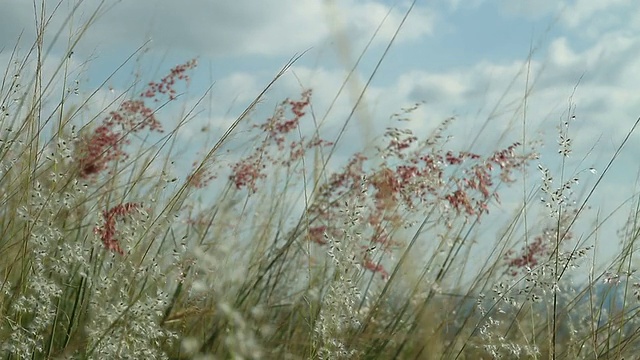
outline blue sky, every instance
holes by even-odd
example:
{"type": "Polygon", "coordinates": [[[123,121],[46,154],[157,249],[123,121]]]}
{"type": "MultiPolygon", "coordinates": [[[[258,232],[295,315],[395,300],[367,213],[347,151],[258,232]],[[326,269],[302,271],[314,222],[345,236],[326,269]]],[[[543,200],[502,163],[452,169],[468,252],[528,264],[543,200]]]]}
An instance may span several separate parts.
{"type": "MultiPolygon", "coordinates": [[[[529,68],[531,90],[527,105],[527,133],[530,138],[545,140],[541,161],[551,168],[557,167],[555,126],[567,115],[568,101],[572,96],[578,121],[572,126],[575,154],[570,164],[576,172],[592,167],[602,169],[640,112],[637,94],[640,81],[640,8],[634,0],[579,0],[563,1],[541,0],[438,0],[418,1],[374,79],[348,132],[351,139],[368,142],[385,127],[390,115],[416,102],[425,102],[410,125],[417,134],[426,134],[444,119],[455,114],[457,120],[452,126],[453,146],[469,147],[469,139],[479,136],[473,150],[490,151],[505,131],[504,145],[521,139],[526,74],[529,68]],[[480,134],[487,119],[492,119],[480,134]]],[[[119,92],[129,86],[132,71],[140,71],[146,81],[158,78],[174,65],[197,56],[200,65],[194,74],[187,101],[193,103],[211,83],[215,83],[204,108],[181,135],[185,143],[195,144],[206,139],[197,131],[206,125],[215,131],[222,132],[290,57],[308,51],[267,97],[256,116],[268,115],[277,101],[300,94],[300,85],[314,89],[314,110],[322,115],[351,67],[388,12],[388,16],[357,72],[357,76],[328,118],[327,132],[340,126],[410,4],[406,1],[334,0],[213,1],[134,0],[106,2],[95,24],[84,34],[71,59],[85,95],[108,77],[116,67],[146,41],[151,40],[139,62],[131,63],[106,84],[119,92]]],[[[640,135],[634,136],[594,200],[594,209],[601,207],[606,214],[634,193],[640,135]]],[[[4,69],[18,37],[23,32],[20,48],[25,53],[33,40],[33,5],[30,1],[4,0],[0,17],[0,64],[4,69]]],[[[72,25],[83,24],[101,3],[97,0],[84,0],[71,20],[72,25]]],[[[52,65],[65,56],[66,39],[72,32],[67,25],[54,45],[50,57],[52,65]]],[[[61,0],[50,24],[51,30],[59,28],[76,1],[61,0]]],[[[352,140],[341,149],[344,157],[360,145],[352,140]]],[[[608,229],[613,231],[624,222],[624,213],[608,229]]],[[[539,181],[539,174],[531,170],[529,184],[539,181]]],[[[48,10],[52,12],[58,1],[47,1],[48,10]]],[[[593,183],[596,177],[584,178],[583,184],[593,183]]],[[[111,96],[106,88],[98,95],[111,96]]],[[[55,30],[47,40],[51,43],[55,30]]]]}

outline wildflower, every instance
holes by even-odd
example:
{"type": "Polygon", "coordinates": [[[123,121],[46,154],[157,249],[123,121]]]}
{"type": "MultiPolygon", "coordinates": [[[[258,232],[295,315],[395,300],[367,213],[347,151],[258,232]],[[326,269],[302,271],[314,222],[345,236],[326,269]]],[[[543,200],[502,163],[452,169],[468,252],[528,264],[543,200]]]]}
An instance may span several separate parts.
{"type": "Polygon", "coordinates": [[[155,110],[146,105],[145,99],[153,99],[156,103],[161,95],[167,95],[169,101],[174,100],[176,95],[175,84],[177,80],[189,81],[189,77],[184,73],[189,69],[196,67],[195,59],[175,67],[159,82],[150,82],[146,90],[139,94],[140,99],[130,99],[121,103],[117,110],[112,111],[103,119],[101,124],[91,133],[87,134],[78,141],[78,148],[79,176],[84,179],[99,174],[107,168],[109,163],[128,157],[128,155],[123,148],[129,143],[127,136],[131,133],[136,133],[146,129],[150,131],[163,132],[161,124],[155,116],[155,110]]]}
{"type": "Polygon", "coordinates": [[[124,203],[116,206],[103,212],[103,218],[104,222],[102,225],[94,227],[94,233],[99,236],[106,250],[113,251],[123,256],[125,253],[116,237],[116,224],[117,220],[121,219],[142,207],[142,204],[136,203],[124,203]]]}

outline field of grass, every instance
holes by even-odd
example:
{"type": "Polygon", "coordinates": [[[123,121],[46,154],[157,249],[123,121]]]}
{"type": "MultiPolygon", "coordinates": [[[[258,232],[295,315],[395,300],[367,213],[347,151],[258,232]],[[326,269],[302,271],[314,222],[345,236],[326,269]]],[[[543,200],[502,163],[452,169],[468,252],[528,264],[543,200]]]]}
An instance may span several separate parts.
{"type": "MultiPolygon", "coordinates": [[[[260,118],[253,115],[271,86],[295,64],[296,58],[285,65],[226,130],[215,138],[185,174],[179,171],[184,161],[178,132],[188,125],[194,111],[185,106],[181,119],[165,122],[165,108],[179,107],[198,61],[185,60],[154,80],[143,75],[113,101],[97,109],[105,84],[79,99],[74,78],[67,76],[68,59],[48,64],[44,32],[49,32],[44,15],[38,20],[40,36],[34,43],[8,50],[12,61],[4,71],[0,92],[0,359],[17,359],[635,359],[640,352],[640,283],[634,275],[640,201],[638,194],[629,197],[636,210],[629,213],[627,225],[616,234],[597,233],[608,218],[605,214],[587,230],[575,226],[607,175],[609,167],[594,171],[596,180],[587,190],[572,191],[588,172],[571,173],[565,162],[572,154],[573,105],[571,99],[550,146],[555,146],[560,173],[539,161],[538,145],[524,134],[495,149],[475,153],[450,143],[451,123],[465,119],[437,119],[441,124],[431,133],[420,137],[410,130],[420,104],[389,115],[386,131],[376,137],[375,145],[334,161],[352,114],[343,114],[345,126],[336,138],[327,138],[323,118],[313,109],[313,89],[304,89],[281,102],[270,117],[260,118]],[[594,263],[594,237],[620,238],[619,255],[603,265],[594,263]],[[497,219],[493,212],[505,202],[518,204],[510,219],[497,219]],[[493,222],[503,225],[495,234],[483,230],[493,222]]],[[[635,129],[635,124],[608,163],[614,164],[635,129]]],[[[90,25],[80,26],[77,39],[69,40],[69,54],[90,25]]]]}

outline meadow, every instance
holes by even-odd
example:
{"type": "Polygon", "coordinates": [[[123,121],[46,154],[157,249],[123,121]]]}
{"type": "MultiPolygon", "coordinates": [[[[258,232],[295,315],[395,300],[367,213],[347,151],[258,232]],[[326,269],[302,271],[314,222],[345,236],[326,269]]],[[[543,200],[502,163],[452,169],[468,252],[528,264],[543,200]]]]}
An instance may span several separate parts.
{"type": "MultiPolygon", "coordinates": [[[[638,124],[637,120],[603,169],[574,169],[564,163],[573,156],[572,139],[576,114],[570,91],[554,137],[546,140],[555,150],[557,164],[543,164],[539,157],[540,145],[523,134],[494,149],[472,152],[449,141],[455,117],[431,120],[439,123],[430,134],[417,135],[410,129],[420,104],[389,114],[385,132],[376,135],[375,144],[335,162],[347,125],[353,126],[353,112],[346,115],[337,137],[327,137],[321,116],[314,111],[314,90],[305,88],[281,101],[269,117],[255,116],[265,95],[300,59],[294,56],[232,122],[184,171],[178,134],[192,119],[194,110],[186,105],[179,120],[166,121],[166,110],[186,104],[189,82],[198,70],[197,59],[186,59],[154,79],[143,73],[110,102],[97,109],[108,82],[79,95],[77,78],[67,75],[70,57],[49,64],[44,33],[50,31],[44,14],[34,43],[1,50],[10,57],[0,88],[0,358],[9,359],[634,359],[640,351],[640,282],[634,276],[640,197],[630,192],[628,223],[615,234],[604,236],[597,231],[609,220],[606,213],[587,228],[576,227],[622,152],[638,124]],[[593,263],[599,236],[619,239],[619,254],[604,264],[593,263]],[[508,219],[497,219],[495,213],[506,202],[519,204],[508,219]],[[585,189],[574,191],[586,175],[596,179],[585,189]],[[504,224],[494,234],[483,230],[493,222],[504,224]]],[[[89,21],[69,43],[69,55],[91,26],[89,21]]],[[[195,98],[200,106],[207,94],[195,98]]]]}

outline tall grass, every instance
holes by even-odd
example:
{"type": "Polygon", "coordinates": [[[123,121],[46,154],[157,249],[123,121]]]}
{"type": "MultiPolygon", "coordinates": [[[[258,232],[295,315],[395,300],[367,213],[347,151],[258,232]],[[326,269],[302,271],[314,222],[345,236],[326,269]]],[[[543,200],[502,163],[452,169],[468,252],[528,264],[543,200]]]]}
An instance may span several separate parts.
{"type": "MultiPolygon", "coordinates": [[[[16,45],[0,86],[0,255],[0,355],[6,359],[118,358],[429,359],[526,358],[537,359],[634,358],[640,349],[637,314],[640,288],[634,274],[639,197],[629,198],[636,205],[620,235],[624,241],[618,256],[597,273],[592,240],[609,217],[601,218],[585,233],[575,226],[637,125],[637,121],[593,186],[582,193],[574,190],[584,172],[571,173],[566,161],[573,150],[571,140],[575,108],[572,100],[558,127],[560,173],[542,163],[525,133],[506,146],[479,153],[455,147],[449,139],[453,118],[446,119],[424,139],[410,131],[418,104],[391,116],[386,131],[369,147],[351,155],[343,165],[331,161],[357,103],[337,138],[329,139],[314,110],[311,88],[282,101],[266,120],[251,118],[266,92],[298,59],[288,62],[215,144],[205,149],[188,173],[180,173],[179,130],[188,125],[194,110],[186,108],[173,128],[167,128],[163,116],[180,98],[198,64],[194,59],[173,67],[156,81],[138,81],[101,109],[92,104],[104,94],[104,84],[79,102],[75,78],[69,75],[69,56],[52,65],[44,43],[50,14],[37,12],[38,35],[32,48],[22,56],[16,45]],[[519,208],[494,239],[481,229],[483,223],[499,222],[490,212],[504,201],[499,194],[518,185],[524,189],[519,208]],[[518,182],[536,170],[542,175],[537,184],[518,182]],[[247,150],[230,154],[231,141],[247,150]],[[534,220],[531,216],[542,208],[545,214],[534,220]]],[[[91,18],[69,42],[69,55],[95,18],[91,18]]]]}

